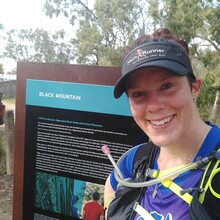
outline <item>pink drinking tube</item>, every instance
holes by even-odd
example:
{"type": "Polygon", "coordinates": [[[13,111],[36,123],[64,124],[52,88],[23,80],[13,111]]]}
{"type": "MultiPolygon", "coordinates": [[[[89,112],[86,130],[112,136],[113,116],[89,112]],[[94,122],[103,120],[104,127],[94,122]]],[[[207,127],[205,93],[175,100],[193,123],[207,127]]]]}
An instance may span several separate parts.
{"type": "Polygon", "coordinates": [[[102,148],[103,153],[107,156],[108,156],[109,159],[116,171],[120,178],[120,179],[124,179],[123,175],[120,170],[118,166],[114,160],[111,154],[110,150],[107,145],[103,145],[102,148]]]}

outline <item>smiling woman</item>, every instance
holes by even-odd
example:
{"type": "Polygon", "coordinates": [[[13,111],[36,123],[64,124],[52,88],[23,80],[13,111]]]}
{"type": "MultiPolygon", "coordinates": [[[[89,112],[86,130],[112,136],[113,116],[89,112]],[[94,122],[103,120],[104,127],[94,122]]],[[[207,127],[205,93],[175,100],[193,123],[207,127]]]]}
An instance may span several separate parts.
{"type": "Polygon", "coordinates": [[[150,219],[179,219],[183,220],[210,219],[220,219],[220,214],[219,210],[220,200],[214,193],[208,201],[199,204],[197,195],[204,190],[200,185],[204,172],[199,166],[190,170],[192,166],[198,157],[209,157],[213,159],[215,157],[210,156],[220,142],[220,129],[215,125],[209,122],[205,122],[200,118],[195,101],[199,95],[201,86],[201,80],[195,77],[193,71],[188,53],[188,46],[185,41],[176,36],[167,28],[157,29],[152,35],[144,35],[137,39],[131,50],[125,58],[122,65],[122,76],[115,85],[114,94],[115,98],[119,98],[124,92],[127,94],[130,104],[132,114],[134,119],[137,124],[149,138],[151,142],[141,144],[132,149],[120,159],[119,169],[120,173],[113,171],[106,182],[105,189],[105,203],[108,209],[106,218],[110,220],[125,219],[133,220],[150,219]],[[125,182],[129,180],[129,185],[125,182]],[[122,178],[119,177],[121,173],[122,178]],[[190,206],[191,203],[195,205],[190,206]]]}

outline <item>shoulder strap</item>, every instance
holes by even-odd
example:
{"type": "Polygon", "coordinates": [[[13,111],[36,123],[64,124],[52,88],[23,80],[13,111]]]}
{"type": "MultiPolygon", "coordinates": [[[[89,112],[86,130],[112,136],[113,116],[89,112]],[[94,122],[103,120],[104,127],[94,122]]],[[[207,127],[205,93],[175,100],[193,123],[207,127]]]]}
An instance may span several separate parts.
{"type": "MultiPolygon", "coordinates": [[[[210,161],[206,168],[204,173],[202,179],[200,186],[204,191],[198,195],[198,197],[199,201],[208,213],[212,218],[213,219],[220,219],[220,214],[219,210],[220,204],[220,160],[214,159],[210,161]]],[[[215,150],[220,152],[220,143],[219,143],[215,150]]]]}
{"type": "MultiPolygon", "coordinates": [[[[204,192],[200,194],[199,199],[199,200],[203,205],[207,192],[210,191],[211,191],[211,196],[216,196],[215,193],[212,192],[212,187],[215,186],[215,182],[213,182],[213,178],[217,179],[218,177],[218,184],[220,181],[220,160],[214,159],[211,161],[210,161],[206,168],[201,182],[200,187],[204,189],[204,192]]],[[[216,150],[220,151],[220,143],[219,143],[216,150]]],[[[220,199],[220,195],[216,197],[219,198],[220,199]]],[[[209,193],[208,195],[210,196],[209,193]]]]}
{"type": "MultiPolygon", "coordinates": [[[[142,171],[145,171],[146,166],[150,161],[150,157],[152,153],[154,157],[158,148],[152,141],[148,142],[139,147],[135,155],[134,160],[133,175],[135,178],[139,177],[142,173],[142,171]]],[[[153,158],[151,159],[153,160],[153,158]]],[[[153,161],[151,162],[153,163],[153,161]]],[[[151,165],[152,167],[152,164],[151,165]]]]}
{"type": "MultiPolygon", "coordinates": [[[[157,146],[152,143],[154,142],[148,142],[139,148],[136,153],[134,160],[134,171],[133,169],[134,177],[140,176],[140,175],[145,173],[147,169],[152,168],[153,166],[154,159],[157,152],[158,147],[155,147],[157,146]]],[[[142,187],[140,192],[138,196],[137,202],[140,203],[141,200],[147,188],[148,187],[142,187]]],[[[136,213],[133,209],[131,214],[129,220],[133,220],[136,214],[136,213]]],[[[149,179],[149,177],[145,177],[145,181],[149,179]]]]}

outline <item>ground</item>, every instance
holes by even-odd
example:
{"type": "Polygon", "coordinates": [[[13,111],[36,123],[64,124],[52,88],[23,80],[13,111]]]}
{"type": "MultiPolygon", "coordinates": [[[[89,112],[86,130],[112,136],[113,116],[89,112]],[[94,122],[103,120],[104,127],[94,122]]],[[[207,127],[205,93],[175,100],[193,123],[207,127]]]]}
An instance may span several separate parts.
{"type": "Polygon", "coordinates": [[[12,198],[13,192],[12,194],[13,186],[13,176],[9,175],[0,175],[0,220],[12,220],[12,198]]]}

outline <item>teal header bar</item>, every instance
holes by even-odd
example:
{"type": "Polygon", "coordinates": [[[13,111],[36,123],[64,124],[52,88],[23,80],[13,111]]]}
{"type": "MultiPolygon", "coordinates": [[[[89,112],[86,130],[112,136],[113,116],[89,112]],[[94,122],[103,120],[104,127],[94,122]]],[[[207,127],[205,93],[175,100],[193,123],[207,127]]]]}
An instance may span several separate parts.
{"type": "Polygon", "coordinates": [[[131,116],[130,106],[126,95],[124,95],[119,99],[115,99],[113,95],[114,86],[108,86],[88,84],[75,83],[63,82],[50,81],[38,80],[34,80],[28,79],[26,82],[26,104],[29,105],[47,107],[64,109],[84,111],[91,112],[111,114],[118,115],[127,116],[131,116]]]}

